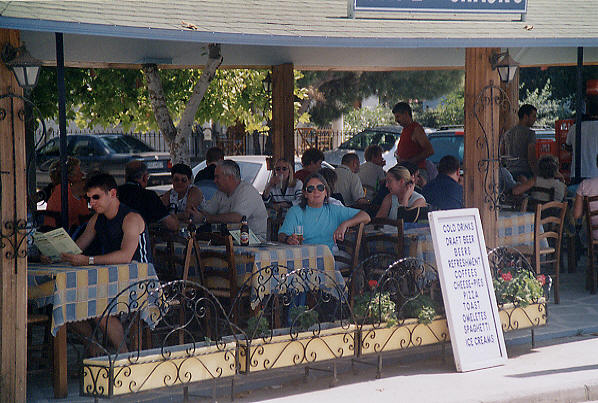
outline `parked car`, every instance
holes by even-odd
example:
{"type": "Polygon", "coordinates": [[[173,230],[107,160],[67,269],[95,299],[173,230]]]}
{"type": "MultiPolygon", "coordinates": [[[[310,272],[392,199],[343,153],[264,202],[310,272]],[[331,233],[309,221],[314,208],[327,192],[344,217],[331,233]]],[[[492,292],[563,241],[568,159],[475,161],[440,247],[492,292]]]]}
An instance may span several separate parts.
{"type": "MultiPolygon", "coordinates": [[[[444,128],[428,135],[428,137],[434,149],[435,153],[428,159],[437,165],[443,156],[448,155],[458,156],[462,163],[464,156],[464,127],[455,127],[448,129],[444,128]]],[[[536,149],[538,156],[548,153],[552,153],[558,158],[558,154],[554,154],[553,150],[558,152],[556,146],[555,133],[554,129],[542,127],[534,127],[533,129],[536,133],[537,146],[536,149]],[[550,146],[554,142],[554,147],[550,146]]]]}
{"type": "MultiPolygon", "coordinates": [[[[241,174],[241,180],[251,184],[257,189],[259,193],[262,193],[273,172],[268,170],[267,163],[269,156],[261,155],[249,155],[247,156],[228,156],[224,159],[230,159],[235,161],[239,165],[241,174]]],[[[215,192],[215,186],[212,181],[201,181],[201,183],[196,183],[208,199],[215,192]]],[[[159,194],[163,194],[171,188],[170,184],[167,185],[153,186],[149,189],[156,191],[159,194]]],[[[192,167],[193,177],[195,177],[199,171],[206,167],[205,160],[192,167]]],[[[295,157],[294,166],[296,172],[302,168],[301,162],[299,157],[295,157]]],[[[322,166],[333,168],[330,164],[324,162],[322,166]]]]}
{"type": "MultiPolygon", "coordinates": [[[[119,185],[125,182],[125,165],[132,160],[141,160],[145,162],[150,174],[149,185],[156,185],[170,183],[170,174],[169,169],[171,165],[169,153],[156,151],[145,143],[131,136],[116,134],[79,134],[67,136],[67,155],[77,157],[81,162],[81,166],[84,172],[88,173],[98,170],[112,174],[119,185]]],[[[50,183],[49,168],[52,162],[59,159],[59,138],[55,137],[39,147],[36,153],[37,165],[37,186],[40,188],[50,183]]]]}
{"type": "MultiPolygon", "coordinates": [[[[396,125],[392,125],[366,129],[342,143],[338,148],[324,152],[325,157],[325,161],[334,166],[340,165],[343,156],[350,152],[355,152],[359,157],[361,163],[365,162],[364,151],[371,144],[377,144],[381,146],[383,150],[383,157],[386,162],[384,169],[388,170],[396,164],[396,159],[395,154],[403,127],[396,125]]],[[[427,134],[434,132],[434,129],[424,128],[427,134]]]]}

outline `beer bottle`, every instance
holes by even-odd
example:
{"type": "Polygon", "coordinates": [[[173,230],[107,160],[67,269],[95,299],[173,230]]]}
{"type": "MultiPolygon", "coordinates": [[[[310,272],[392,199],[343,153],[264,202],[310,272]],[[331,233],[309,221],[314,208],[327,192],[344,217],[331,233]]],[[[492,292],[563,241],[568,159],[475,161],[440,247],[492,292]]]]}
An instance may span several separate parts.
{"type": "Polygon", "coordinates": [[[246,216],[243,216],[242,218],[240,230],[240,244],[243,246],[248,246],[249,244],[249,228],[246,216]]]}

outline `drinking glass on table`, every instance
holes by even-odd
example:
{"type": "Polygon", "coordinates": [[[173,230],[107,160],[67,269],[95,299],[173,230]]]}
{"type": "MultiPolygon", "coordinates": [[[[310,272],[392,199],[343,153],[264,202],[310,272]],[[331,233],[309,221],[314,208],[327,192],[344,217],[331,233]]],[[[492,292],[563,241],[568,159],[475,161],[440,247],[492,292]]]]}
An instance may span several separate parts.
{"type": "Polygon", "coordinates": [[[303,226],[301,225],[297,225],[296,227],[295,225],[295,230],[294,232],[297,237],[298,241],[300,245],[303,244],[303,226]]]}

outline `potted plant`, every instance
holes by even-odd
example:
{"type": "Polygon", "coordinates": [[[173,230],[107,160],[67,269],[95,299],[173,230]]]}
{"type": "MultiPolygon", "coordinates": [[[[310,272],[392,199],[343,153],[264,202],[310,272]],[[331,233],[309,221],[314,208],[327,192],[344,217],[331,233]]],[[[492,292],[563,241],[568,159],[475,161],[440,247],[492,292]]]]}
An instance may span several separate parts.
{"type": "Polygon", "coordinates": [[[538,326],[546,324],[546,304],[544,296],[544,288],[549,280],[545,275],[535,275],[529,270],[510,267],[504,267],[497,271],[497,275],[493,282],[496,297],[499,308],[499,313],[504,331],[514,330],[538,326]]]}
{"type": "Polygon", "coordinates": [[[354,311],[355,316],[361,324],[360,331],[360,347],[359,354],[368,354],[426,345],[446,341],[449,336],[446,319],[438,316],[436,305],[431,298],[423,294],[419,294],[415,297],[407,300],[399,310],[397,315],[396,303],[392,299],[390,293],[378,291],[378,283],[371,279],[368,284],[372,291],[355,298],[354,311]]]}

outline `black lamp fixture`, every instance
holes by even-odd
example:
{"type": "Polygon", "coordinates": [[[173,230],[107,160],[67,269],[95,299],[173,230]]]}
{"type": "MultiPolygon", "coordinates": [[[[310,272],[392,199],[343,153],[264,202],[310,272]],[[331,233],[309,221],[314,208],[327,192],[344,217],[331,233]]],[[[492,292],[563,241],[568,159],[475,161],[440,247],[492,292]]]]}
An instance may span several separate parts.
{"type": "Polygon", "coordinates": [[[12,71],[15,76],[20,87],[27,91],[32,90],[36,85],[38,80],[40,69],[42,64],[41,61],[31,56],[24,45],[18,48],[13,47],[12,45],[8,43],[3,48],[1,57],[6,66],[12,71]]]}
{"type": "Polygon", "coordinates": [[[266,92],[266,93],[270,94],[272,89],[272,80],[270,72],[268,71],[267,75],[262,81],[264,89],[266,92]]]}
{"type": "Polygon", "coordinates": [[[493,71],[495,68],[498,72],[501,82],[506,83],[512,81],[520,64],[510,57],[508,50],[505,52],[499,53],[495,53],[491,56],[490,61],[493,71]]]}

